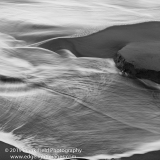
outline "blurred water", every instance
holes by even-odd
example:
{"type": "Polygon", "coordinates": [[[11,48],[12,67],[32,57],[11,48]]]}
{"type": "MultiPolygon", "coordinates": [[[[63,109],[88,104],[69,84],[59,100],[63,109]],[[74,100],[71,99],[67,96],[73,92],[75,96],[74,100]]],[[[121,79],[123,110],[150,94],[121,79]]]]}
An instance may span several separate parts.
{"type": "Polygon", "coordinates": [[[81,152],[69,153],[58,153],[58,155],[85,157],[90,159],[115,158],[128,157],[137,154],[141,154],[160,149],[160,111],[159,107],[160,101],[160,91],[152,88],[148,88],[139,81],[121,76],[116,68],[112,59],[90,58],[85,57],[81,58],[77,58],[69,51],[64,50],[58,53],[37,47],[28,47],[36,43],[58,37],[79,37],[91,34],[111,26],[133,24],[141,22],[159,21],[159,1],[138,0],[133,2],[127,1],[95,0],[91,1],[87,0],[83,0],[79,1],[71,0],[20,1],[0,0],[0,8],[0,76],[6,76],[5,81],[0,81],[0,126],[1,130],[0,135],[0,140],[19,148],[26,148],[25,152],[40,156],[48,155],[53,156],[55,152],[46,152],[42,149],[48,148],[63,149],[81,149],[81,152]],[[11,82],[13,77],[22,81],[17,81],[11,82]],[[31,152],[31,149],[40,149],[36,152],[31,152]]]}
{"type": "Polygon", "coordinates": [[[40,37],[44,36],[44,37],[52,35],[60,36],[65,35],[72,36],[76,33],[76,36],[80,36],[87,35],[110,26],[117,25],[131,24],[141,22],[155,21],[159,21],[159,8],[160,4],[158,1],[154,0],[151,2],[147,0],[135,0],[134,3],[127,0],[118,0],[114,1],[108,0],[92,0],[94,1],[84,0],[77,1],[75,0],[44,0],[46,1],[40,0],[31,1],[34,3],[25,3],[21,1],[16,1],[4,0],[6,1],[1,0],[0,5],[1,5],[0,16],[0,26],[1,32],[14,35],[15,36],[26,37],[24,36],[40,37]]]}

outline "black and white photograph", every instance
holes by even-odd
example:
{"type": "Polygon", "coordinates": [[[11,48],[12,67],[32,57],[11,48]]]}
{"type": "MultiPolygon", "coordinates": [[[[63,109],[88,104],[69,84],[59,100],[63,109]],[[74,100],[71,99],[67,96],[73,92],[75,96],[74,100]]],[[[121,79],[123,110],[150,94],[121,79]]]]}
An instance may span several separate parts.
{"type": "Polygon", "coordinates": [[[0,0],[0,160],[160,160],[160,0],[50,0],[0,0]]]}

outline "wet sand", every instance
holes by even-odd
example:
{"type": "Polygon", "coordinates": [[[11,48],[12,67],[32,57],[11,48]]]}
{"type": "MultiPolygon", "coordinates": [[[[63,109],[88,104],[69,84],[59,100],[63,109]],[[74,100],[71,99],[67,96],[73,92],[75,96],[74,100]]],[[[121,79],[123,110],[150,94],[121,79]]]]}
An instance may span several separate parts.
{"type": "Polygon", "coordinates": [[[137,24],[129,25],[116,26],[110,27],[104,30],[85,37],[69,38],[63,38],[51,40],[42,44],[38,45],[40,47],[55,51],[62,49],[68,49],[74,54],[78,57],[90,57],[107,58],[111,58],[115,57],[116,53],[128,44],[134,42],[155,42],[160,41],[160,22],[144,22],[146,23],[141,23],[137,24]]]}
{"type": "Polygon", "coordinates": [[[31,157],[33,156],[23,152],[19,152],[19,150],[13,146],[7,144],[2,142],[0,142],[0,159],[5,160],[11,160],[13,159],[22,160],[26,159],[31,160],[40,160],[40,158],[38,158],[34,157],[34,159],[31,157]],[[14,157],[16,158],[13,158],[14,157]]]}
{"type": "MultiPolygon", "coordinates": [[[[11,150],[9,151],[15,150],[12,148],[15,148],[16,151],[17,149],[15,147],[4,143],[2,142],[0,142],[0,158],[3,160],[11,160],[13,159],[9,156],[13,156],[11,155],[16,156],[16,155],[18,156],[26,156],[28,160],[31,160],[33,159],[32,158],[28,159],[29,156],[33,156],[28,154],[27,153],[21,152],[13,152],[7,153],[6,154],[5,149],[8,148],[11,150]]],[[[150,152],[145,154],[130,156],[132,157],[122,158],[119,160],[159,160],[160,155],[160,151],[153,151],[155,152],[150,152]]],[[[34,157],[34,159],[33,160],[37,160],[42,160],[42,159],[34,157]]],[[[17,160],[24,160],[24,157],[22,158],[17,158],[17,160]]],[[[114,160],[113,158],[112,160],[114,160]]]]}

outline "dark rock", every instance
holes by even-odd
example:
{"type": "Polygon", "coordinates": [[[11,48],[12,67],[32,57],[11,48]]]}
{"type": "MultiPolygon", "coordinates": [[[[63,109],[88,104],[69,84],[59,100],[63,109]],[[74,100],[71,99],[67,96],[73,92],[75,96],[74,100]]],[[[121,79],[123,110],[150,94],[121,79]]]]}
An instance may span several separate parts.
{"type": "Polygon", "coordinates": [[[118,52],[116,57],[115,60],[117,68],[121,70],[122,72],[123,73],[128,75],[129,77],[143,79],[147,79],[160,84],[160,42],[148,42],[144,43],[140,42],[135,42],[137,43],[131,43],[127,45],[127,46],[123,48],[118,52]]]}

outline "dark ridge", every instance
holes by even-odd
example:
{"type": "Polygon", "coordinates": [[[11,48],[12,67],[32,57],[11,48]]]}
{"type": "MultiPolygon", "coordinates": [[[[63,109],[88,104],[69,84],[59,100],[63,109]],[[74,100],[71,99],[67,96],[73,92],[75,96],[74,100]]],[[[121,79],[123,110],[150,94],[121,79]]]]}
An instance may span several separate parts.
{"type": "Polygon", "coordinates": [[[55,52],[62,49],[67,49],[73,53],[76,57],[83,57],[83,55],[76,50],[74,43],[70,42],[69,39],[61,38],[58,39],[49,41],[39,45],[38,47],[39,47],[50,50],[55,52]]]}
{"type": "Polygon", "coordinates": [[[0,75],[0,82],[7,83],[23,83],[24,81],[22,79],[14,77],[11,77],[0,75]]]}
{"type": "Polygon", "coordinates": [[[158,71],[151,70],[145,69],[147,70],[143,69],[139,69],[135,68],[136,67],[132,64],[128,62],[119,54],[118,53],[115,59],[114,57],[115,64],[116,62],[116,67],[122,71],[122,73],[127,73],[129,77],[133,78],[146,79],[150,80],[156,83],[159,83],[160,85],[160,72],[158,71]]]}
{"type": "Polygon", "coordinates": [[[136,154],[130,157],[122,158],[118,159],[121,160],[159,160],[160,158],[160,151],[152,151],[154,152],[150,152],[143,154],[136,154]]]}

